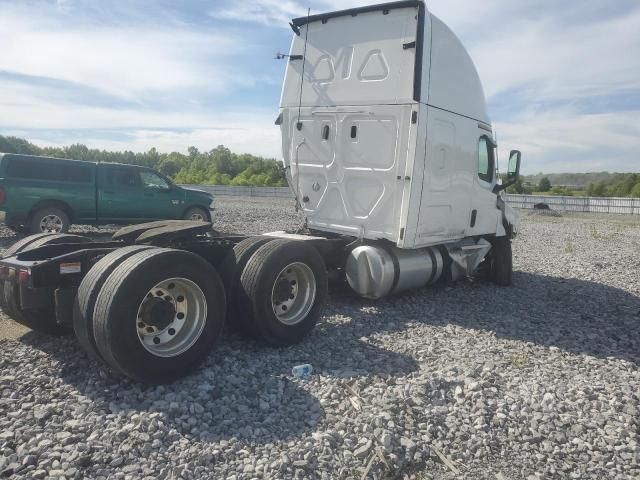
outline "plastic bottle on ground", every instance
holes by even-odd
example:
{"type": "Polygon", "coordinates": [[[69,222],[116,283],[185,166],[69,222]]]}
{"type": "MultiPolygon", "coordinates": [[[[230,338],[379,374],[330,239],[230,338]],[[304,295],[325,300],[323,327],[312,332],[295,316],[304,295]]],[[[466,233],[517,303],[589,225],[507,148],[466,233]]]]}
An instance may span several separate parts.
{"type": "Polygon", "coordinates": [[[301,364],[303,365],[298,365],[293,367],[292,370],[292,374],[294,377],[301,378],[308,378],[311,374],[313,370],[312,365],[310,364],[301,364]]]}

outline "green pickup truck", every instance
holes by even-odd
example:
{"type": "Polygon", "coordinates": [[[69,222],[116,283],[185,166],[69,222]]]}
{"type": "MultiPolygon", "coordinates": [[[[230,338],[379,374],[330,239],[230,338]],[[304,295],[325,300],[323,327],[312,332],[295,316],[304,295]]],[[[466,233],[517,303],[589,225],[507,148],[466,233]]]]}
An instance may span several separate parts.
{"type": "Polygon", "coordinates": [[[0,154],[0,220],[15,230],[24,228],[32,233],[47,232],[66,232],[72,223],[83,224],[116,224],[137,223],[166,219],[183,219],[211,221],[214,198],[210,193],[176,186],[169,178],[154,170],[140,166],[112,163],[99,163],[17,154],[0,154]]]}

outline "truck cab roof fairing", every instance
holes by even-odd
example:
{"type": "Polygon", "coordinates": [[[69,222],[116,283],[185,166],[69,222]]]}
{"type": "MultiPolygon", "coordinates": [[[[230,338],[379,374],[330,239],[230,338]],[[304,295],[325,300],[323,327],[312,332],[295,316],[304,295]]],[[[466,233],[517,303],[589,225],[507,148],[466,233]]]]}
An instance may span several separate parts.
{"type": "Polygon", "coordinates": [[[428,92],[422,91],[422,100],[431,106],[459,114],[490,125],[490,119],[488,114],[484,91],[478,74],[474,64],[466,49],[454,33],[438,18],[431,14],[431,57],[430,78],[427,86],[428,92]]]}

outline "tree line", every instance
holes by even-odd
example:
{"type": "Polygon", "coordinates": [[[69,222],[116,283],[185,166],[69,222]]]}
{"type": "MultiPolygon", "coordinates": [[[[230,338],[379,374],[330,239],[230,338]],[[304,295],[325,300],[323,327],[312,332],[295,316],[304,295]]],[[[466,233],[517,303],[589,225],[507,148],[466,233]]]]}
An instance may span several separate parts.
{"type": "MultiPolygon", "coordinates": [[[[595,182],[590,182],[586,186],[574,185],[553,185],[550,176],[535,176],[540,179],[535,184],[529,179],[532,177],[520,177],[516,183],[507,189],[508,193],[530,194],[535,193],[541,193],[554,195],[575,196],[606,197],[631,197],[640,198],[640,174],[636,173],[616,173],[610,174],[606,172],[601,172],[596,174],[600,180],[595,182]]],[[[589,175],[587,174],[576,174],[579,175],[589,175]]]]}
{"type": "Polygon", "coordinates": [[[154,148],[146,152],[121,151],[116,152],[89,148],[81,143],[63,147],[40,147],[21,138],[0,136],[0,153],[16,153],[101,162],[114,162],[139,165],[156,169],[173,179],[177,183],[247,186],[286,186],[287,184],[281,164],[275,160],[247,154],[238,154],[230,151],[227,147],[220,145],[210,151],[202,152],[195,147],[189,147],[186,155],[178,152],[160,153],[154,148]]]}

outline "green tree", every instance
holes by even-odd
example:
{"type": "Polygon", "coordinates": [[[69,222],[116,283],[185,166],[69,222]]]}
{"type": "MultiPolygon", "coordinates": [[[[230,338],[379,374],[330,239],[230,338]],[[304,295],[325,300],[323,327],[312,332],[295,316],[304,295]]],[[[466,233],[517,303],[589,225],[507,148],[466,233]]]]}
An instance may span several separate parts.
{"type": "Polygon", "coordinates": [[[543,192],[548,192],[551,188],[551,183],[548,177],[547,178],[546,176],[541,178],[538,184],[538,191],[543,192]]]}
{"type": "Polygon", "coordinates": [[[597,183],[590,183],[587,189],[587,196],[591,196],[602,197],[607,195],[607,185],[605,181],[601,181],[597,183]]]}

